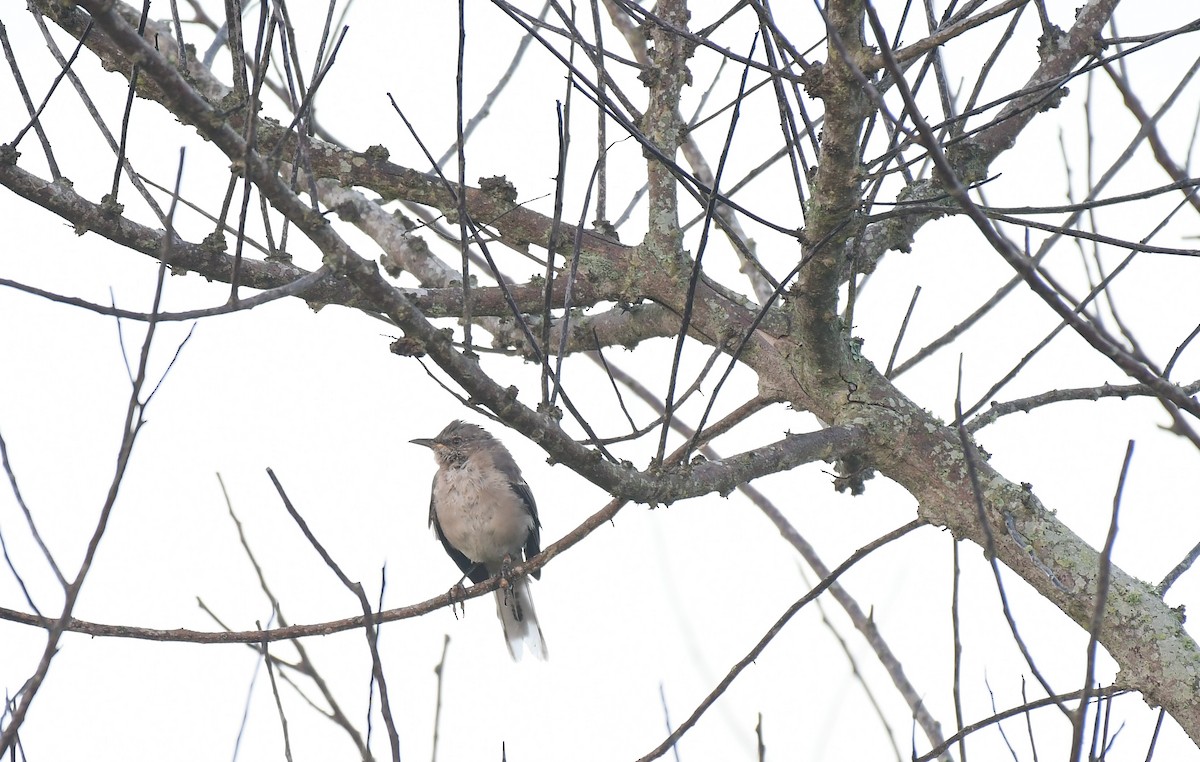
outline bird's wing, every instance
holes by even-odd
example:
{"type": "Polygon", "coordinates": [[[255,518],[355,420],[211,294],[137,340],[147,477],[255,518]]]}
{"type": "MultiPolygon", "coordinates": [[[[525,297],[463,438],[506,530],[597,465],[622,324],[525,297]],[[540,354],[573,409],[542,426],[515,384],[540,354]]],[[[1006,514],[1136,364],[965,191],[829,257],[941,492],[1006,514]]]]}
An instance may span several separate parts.
{"type": "MultiPolygon", "coordinates": [[[[540,552],[540,521],[538,517],[536,503],[528,485],[523,480],[511,482],[510,486],[524,504],[526,509],[533,519],[524,547],[525,558],[529,559],[540,552]]],[[[540,569],[532,573],[534,578],[540,578],[540,569]]]]}

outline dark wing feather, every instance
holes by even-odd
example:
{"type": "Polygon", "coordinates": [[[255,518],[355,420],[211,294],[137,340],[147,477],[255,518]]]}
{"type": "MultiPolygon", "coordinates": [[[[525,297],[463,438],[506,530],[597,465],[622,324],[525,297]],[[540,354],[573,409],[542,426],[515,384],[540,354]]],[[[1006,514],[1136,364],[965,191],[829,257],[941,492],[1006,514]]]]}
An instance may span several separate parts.
{"type": "MultiPolygon", "coordinates": [[[[536,504],[529,486],[523,481],[513,481],[510,486],[513,490],[522,500],[533,519],[533,524],[525,543],[524,550],[525,558],[529,559],[540,552],[540,521],[538,517],[536,504]]],[[[540,578],[540,568],[531,575],[536,579],[540,578]]]]}
{"type": "Polygon", "coordinates": [[[473,584],[477,584],[486,581],[488,577],[487,570],[480,564],[474,562],[453,546],[447,539],[443,532],[437,517],[435,507],[431,498],[429,521],[437,537],[450,557],[456,564],[464,575],[470,578],[473,584]]]}

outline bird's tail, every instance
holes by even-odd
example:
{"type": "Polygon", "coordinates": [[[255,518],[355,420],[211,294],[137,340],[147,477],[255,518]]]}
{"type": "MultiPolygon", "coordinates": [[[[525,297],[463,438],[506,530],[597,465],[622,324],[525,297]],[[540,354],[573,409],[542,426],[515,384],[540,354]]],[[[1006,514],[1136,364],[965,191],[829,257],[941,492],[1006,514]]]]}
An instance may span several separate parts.
{"type": "Polygon", "coordinates": [[[509,652],[513,659],[517,661],[521,660],[526,650],[537,660],[547,660],[548,651],[536,616],[527,578],[521,577],[512,580],[512,584],[495,592],[498,616],[501,620],[509,652]]]}

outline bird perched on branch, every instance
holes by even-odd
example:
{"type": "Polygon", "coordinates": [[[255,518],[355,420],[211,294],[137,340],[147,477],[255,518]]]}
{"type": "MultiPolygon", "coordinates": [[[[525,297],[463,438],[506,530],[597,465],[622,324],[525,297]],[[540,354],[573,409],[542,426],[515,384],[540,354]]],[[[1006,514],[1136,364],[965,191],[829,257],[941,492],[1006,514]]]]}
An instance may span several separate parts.
{"type": "MultiPolygon", "coordinates": [[[[532,494],[510,452],[481,426],[455,420],[433,439],[413,439],[412,443],[431,448],[439,467],[433,481],[429,521],[441,543],[466,577],[476,584],[500,575],[510,583],[495,590],[498,615],[502,623],[508,649],[514,660],[519,660],[526,649],[537,659],[547,659],[547,648],[537,620],[527,578],[510,578],[510,566],[540,552],[540,523],[532,494]]],[[[540,578],[540,570],[532,573],[533,578],[540,578]]]]}

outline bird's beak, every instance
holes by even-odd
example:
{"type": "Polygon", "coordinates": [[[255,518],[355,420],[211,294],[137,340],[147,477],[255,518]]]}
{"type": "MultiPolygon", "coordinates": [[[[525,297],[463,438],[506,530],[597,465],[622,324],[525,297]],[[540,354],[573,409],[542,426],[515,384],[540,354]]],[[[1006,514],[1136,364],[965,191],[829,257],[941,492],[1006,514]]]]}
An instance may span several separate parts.
{"type": "Polygon", "coordinates": [[[410,440],[411,443],[431,448],[432,449],[436,448],[439,444],[435,439],[423,438],[410,440]]]}

